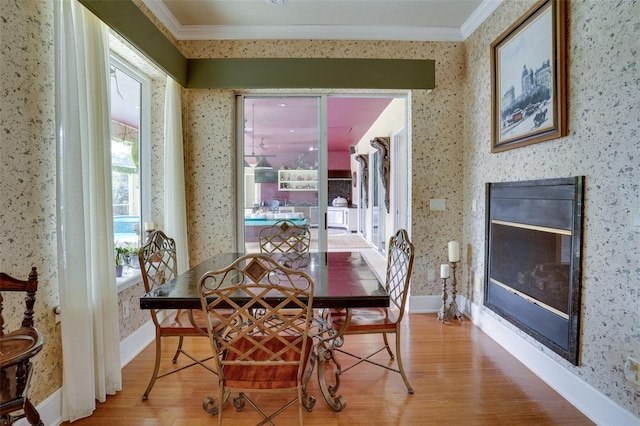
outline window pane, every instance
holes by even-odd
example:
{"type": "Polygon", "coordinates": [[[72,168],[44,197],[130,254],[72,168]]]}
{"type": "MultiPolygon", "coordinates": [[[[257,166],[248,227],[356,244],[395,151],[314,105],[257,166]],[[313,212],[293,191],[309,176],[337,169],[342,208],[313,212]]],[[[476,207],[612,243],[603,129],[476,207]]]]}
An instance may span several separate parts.
{"type": "Polygon", "coordinates": [[[114,223],[114,240],[116,246],[140,246],[141,215],[140,190],[140,121],[141,83],[118,66],[112,64],[110,88],[111,99],[111,128],[112,138],[111,145],[112,167],[112,196],[114,223]]]}

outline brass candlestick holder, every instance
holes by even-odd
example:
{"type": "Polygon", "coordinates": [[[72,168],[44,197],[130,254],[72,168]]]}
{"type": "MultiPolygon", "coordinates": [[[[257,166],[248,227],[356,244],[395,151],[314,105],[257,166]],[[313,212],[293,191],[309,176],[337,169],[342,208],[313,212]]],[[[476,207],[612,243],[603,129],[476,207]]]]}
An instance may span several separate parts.
{"type": "Polygon", "coordinates": [[[448,296],[447,293],[447,288],[446,286],[447,278],[442,278],[443,282],[442,299],[442,306],[439,312],[438,313],[438,318],[443,324],[446,322],[451,320],[449,309],[448,309],[446,304],[448,296]]]}
{"type": "Polygon", "coordinates": [[[447,307],[447,312],[445,316],[450,320],[454,318],[460,320],[458,321],[463,321],[463,317],[461,313],[458,308],[456,298],[457,294],[457,290],[456,285],[457,287],[456,272],[457,262],[451,262],[452,274],[452,300],[448,308],[447,307]]]}

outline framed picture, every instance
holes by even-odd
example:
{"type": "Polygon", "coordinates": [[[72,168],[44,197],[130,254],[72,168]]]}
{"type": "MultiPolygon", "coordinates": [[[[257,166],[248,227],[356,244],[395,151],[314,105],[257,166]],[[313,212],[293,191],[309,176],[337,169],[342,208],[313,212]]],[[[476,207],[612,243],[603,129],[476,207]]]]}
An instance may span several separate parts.
{"type": "Polygon", "coordinates": [[[565,34],[566,0],[541,0],[491,44],[491,52],[492,152],[498,152],[565,136],[567,132],[566,119],[566,39],[565,34]]]}

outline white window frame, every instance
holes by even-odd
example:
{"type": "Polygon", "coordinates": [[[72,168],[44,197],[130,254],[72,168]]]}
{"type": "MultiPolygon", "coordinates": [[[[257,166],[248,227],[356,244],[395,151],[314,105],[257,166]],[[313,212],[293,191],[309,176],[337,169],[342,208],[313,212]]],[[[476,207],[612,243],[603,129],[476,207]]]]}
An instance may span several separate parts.
{"type": "MultiPolygon", "coordinates": [[[[128,62],[116,54],[112,52],[110,54],[110,64],[118,68],[140,82],[141,86],[140,125],[139,134],[140,140],[139,144],[140,176],[140,198],[141,233],[145,232],[142,226],[145,222],[152,221],[151,204],[151,158],[150,154],[151,150],[151,78],[136,69],[128,62]]],[[[118,292],[124,291],[140,282],[142,278],[139,270],[131,269],[131,273],[116,278],[117,288],[118,292]]],[[[144,238],[143,234],[140,235],[144,238]]]]}

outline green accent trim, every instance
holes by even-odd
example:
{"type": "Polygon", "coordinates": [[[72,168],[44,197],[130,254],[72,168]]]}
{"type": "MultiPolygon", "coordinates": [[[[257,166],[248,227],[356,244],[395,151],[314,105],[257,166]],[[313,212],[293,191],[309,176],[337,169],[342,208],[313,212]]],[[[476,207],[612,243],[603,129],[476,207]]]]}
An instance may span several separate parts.
{"type": "Polygon", "coordinates": [[[186,59],[181,53],[131,0],[78,0],[100,19],[135,46],[181,85],[188,88],[213,88],[236,89],[261,88],[315,88],[414,89],[433,89],[435,85],[435,60],[384,59],[318,58],[234,58],[212,59],[186,59]]]}
{"type": "Polygon", "coordinates": [[[181,53],[147,17],[131,0],[77,0],[100,19],[137,48],[181,85],[185,87],[187,80],[187,60],[181,53]]]}
{"type": "Polygon", "coordinates": [[[229,89],[248,88],[355,88],[378,89],[433,89],[435,85],[435,60],[385,59],[312,58],[227,58],[225,59],[189,59],[187,88],[225,88],[229,89]]]}

